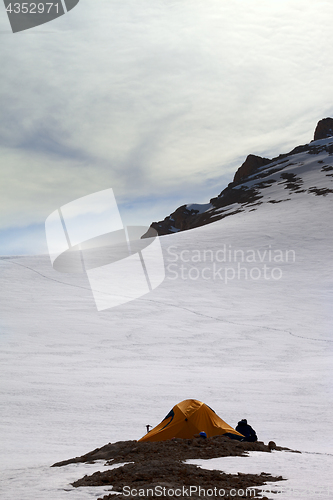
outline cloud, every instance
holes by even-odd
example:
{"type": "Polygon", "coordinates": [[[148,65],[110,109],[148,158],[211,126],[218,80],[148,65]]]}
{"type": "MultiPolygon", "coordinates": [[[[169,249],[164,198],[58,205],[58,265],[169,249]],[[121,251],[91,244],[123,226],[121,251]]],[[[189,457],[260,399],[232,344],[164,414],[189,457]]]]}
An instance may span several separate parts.
{"type": "MultiPolygon", "coordinates": [[[[47,216],[58,206],[95,191],[112,187],[124,210],[134,207],[137,222],[148,223],[165,209],[164,216],[183,203],[205,201],[219,192],[232,177],[235,169],[249,153],[273,156],[312,139],[314,127],[320,118],[332,114],[331,87],[333,72],[330,42],[333,5],[326,1],[291,0],[275,2],[266,0],[194,1],[173,2],[161,0],[149,1],[98,0],[99,2],[82,2],[68,14],[47,25],[22,33],[1,35],[2,49],[0,60],[2,71],[0,102],[0,151],[3,159],[1,166],[0,227],[7,228],[42,224],[47,216]]],[[[0,33],[6,30],[8,21],[3,14],[0,24],[0,33]]]]}

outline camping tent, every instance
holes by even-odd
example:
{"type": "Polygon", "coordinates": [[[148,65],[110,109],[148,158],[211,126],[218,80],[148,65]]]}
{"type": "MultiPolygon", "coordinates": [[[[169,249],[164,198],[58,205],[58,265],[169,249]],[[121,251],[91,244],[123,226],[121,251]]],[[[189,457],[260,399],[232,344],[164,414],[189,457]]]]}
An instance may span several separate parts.
{"type": "Polygon", "coordinates": [[[225,422],[209,407],[205,404],[197,400],[189,399],[175,405],[162,422],[139,440],[140,442],[149,441],[163,441],[176,437],[178,438],[189,439],[202,431],[206,432],[207,437],[229,433],[240,437],[244,437],[225,422]]]}

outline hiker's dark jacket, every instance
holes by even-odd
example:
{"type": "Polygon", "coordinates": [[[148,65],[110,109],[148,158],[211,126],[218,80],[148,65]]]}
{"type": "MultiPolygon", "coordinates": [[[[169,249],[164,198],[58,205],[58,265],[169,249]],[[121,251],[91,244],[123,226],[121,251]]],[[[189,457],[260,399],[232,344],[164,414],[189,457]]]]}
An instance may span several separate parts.
{"type": "Polygon", "coordinates": [[[246,420],[241,420],[238,424],[235,430],[242,434],[245,438],[244,440],[250,442],[254,442],[258,440],[256,433],[252,427],[248,424],[246,420]]]}

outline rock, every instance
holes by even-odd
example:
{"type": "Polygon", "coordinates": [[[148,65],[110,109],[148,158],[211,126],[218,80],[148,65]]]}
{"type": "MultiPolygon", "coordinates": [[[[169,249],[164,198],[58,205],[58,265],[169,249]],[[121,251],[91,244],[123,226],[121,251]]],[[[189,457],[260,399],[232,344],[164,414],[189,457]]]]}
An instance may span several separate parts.
{"type": "Polygon", "coordinates": [[[244,178],[252,174],[259,168],[266,165],[272,160],[251,154],[247,156],[247,157],[244,163],[240,166],[236,172],[234,177],[233,182],[238,182],[244,178]]]}
{"type": "Polygon", "coordinates": [[[199,211],[195,209],[188,209],[186,204],[179,207],[162,221],[157,222],[153,222],[148,230],[141,238],[147,238],[151,237],[152,230],[155,230],[155,234],[162,235],[170,234],[174,232],[183,231],[191,228],[191,224],[196,217],[199,211]]]}
{"type": "Polygon", "coordinates": [[[328,117],[319,121],[316,127],[314,135],[314,141],[326,138],[333,136],[333,119],[329,117],[328,117]]]}
{"type": "Polygon", "coordinates": [[[245,489],[249,493],[247,489],[265,485],[269,482],[275,482],[284,478],[273,476],[269,473],[255,474],[240,473],[236,474],[229,474],[216,470],[206,470],[196,465],[183,463],[172,460],[165,460],[161,456],[161,460],[153,462],[148,459],[140,463],[128,464],[118,468],[106,470],[84,477],[72,483],[75,488],[81,487],[112,486],[112,493],[98,500],[113,500],[115,493],[120,493],[130,499],[140,497],[155,499],[161,497],[171,499],[177,497],[197,499],[204,498],[217,498],[228,497],[243,500],[245,489]],[[218,494],[218,490],[223,491],[223,495],[218,494]],[[205,488],[208,494],[202,494],[205,488]],[[199,485],[202,490],[199,494],[199,485]]]}

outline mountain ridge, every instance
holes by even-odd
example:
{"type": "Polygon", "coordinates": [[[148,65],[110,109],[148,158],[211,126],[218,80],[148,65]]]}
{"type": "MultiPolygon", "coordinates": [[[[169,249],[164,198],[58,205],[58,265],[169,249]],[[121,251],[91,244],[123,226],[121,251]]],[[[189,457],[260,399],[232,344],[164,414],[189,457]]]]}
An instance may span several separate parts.
{"type": "MultiPolygon", "coordinates": [[[[296,147],[288,153],[284,153],[271,159],[251,154],[248,155],[243,163],[237,170],[231,183],[217,196],[210,199],[209,203],[203,204],[189,204],[180,206],[162,221],[153,222],[148,230],[142,237],[150,237],[157,232],[159,236],[170,234],[199,227],[247,210],[254,210],[256,206],[262,204],[263,190],[278,184],[288,190],[289,195],[301,194],[326,196],[333,193],[333,189],[326,186],[328,181],[333,181],[333,125],[333,118],[328,117],[319,121],[315,129],[314,138],[310,143],[296,147]],[[323,166],[319,169],[326,177],[326,185],[316,186],[310,186],[304,190],[303,181],[297,174],[298,166],[304,165],[304,155],[323,156],[317,163],[323,166]],[[293,165],[293,169],[287,168],[293,165]]],[[[279,203],[290,199],[267,199],[268,203],[279,203]]]]}

